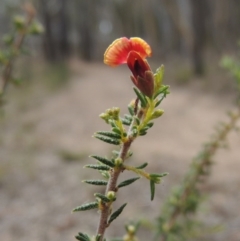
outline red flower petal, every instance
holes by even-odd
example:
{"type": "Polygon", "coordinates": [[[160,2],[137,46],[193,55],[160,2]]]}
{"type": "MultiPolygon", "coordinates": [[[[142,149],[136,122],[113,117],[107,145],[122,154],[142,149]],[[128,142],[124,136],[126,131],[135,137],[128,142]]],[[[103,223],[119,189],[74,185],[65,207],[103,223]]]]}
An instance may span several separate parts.
{"type": "Polygon", "coordinates": [[[153,94],[154,88],[154,78],[149,66],[146,60],[143,59],[138,53],[134,51],[130,51],[129,56],[128,54],[127,62],[128,66],[132,73],[131,79],[133,82],[142,93],[151,98],[153,94]]]}
{"type": "Polygon", "coordinates": [[[130,38],[130,39],[132,46],[132,50],[139,53],[139,55],[143,58],[150,57],[152,55],[152,51],[150,46],[142,39],[137,37],[132,37],[134,38],[130,38]]]}
{"type": "Polygon", "coordinates": [[[136,37],[128,39],[126,37],[122,37],[122,38],[117,39],[109,46],[105,52],[104,57],[104,63],[110,66],[115,66],[126,63],[127,62],[127,58],[130,52],[133,51],[137,52],[142,58],[147,58],[145,57],[151,56],[151,49],[149,45],[143,40],[140,38],[136,37]]]}
{"type": "Polygon", "coordinates": [[[133,74],[136,79],[139,76],[143,78],[144,78],[145,74],[146,71],[150,70],[150,67],[144,59],[138,53],[134,51],[130,51],[130,52],[127,59],[127,63],[129,68],[133,74]]]}
{"type": "Polygon", "coordinates": [[[128,54],[131,49],[131,45],[130,40],[125,37],[117,39],[106,49],[104,56],[104,63],[110,66],[116,66],[121,64],[126,63],[128,54]]]}

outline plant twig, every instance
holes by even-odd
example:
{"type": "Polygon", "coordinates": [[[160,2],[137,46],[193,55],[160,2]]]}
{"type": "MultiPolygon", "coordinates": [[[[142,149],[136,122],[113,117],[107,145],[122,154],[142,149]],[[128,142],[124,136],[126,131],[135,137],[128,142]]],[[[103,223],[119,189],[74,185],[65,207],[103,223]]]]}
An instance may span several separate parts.
{"type": "MultiPolygon", "coordinates": [[[[205,146],[196,159],[192,163],[190,170],[185,177],[183,182],[181,186],[181,193],[178,197],[178,200],[176,205],[171,206],[171,212],[167,217],[163,217],[162,228],[163,233],[160,239],[162,241],[166,241],[168,235],[171,231],[177,221],[178,217],[183,214],[189,197],[194,191],[197,187],[196,186],[200,179],[211,166],[211,159],[219,148],[222,142],[225,141],[227,136],[231,130],[235,128],[237,120],[240,118],[240,105],[235,113],[231,113],[229,122],[223,125],[221,129],[217,133],[217,134],[211,142],[205,145],[205,146]]],[[[164,208],[168,208],[169,203],[167,202],[164,208]]]]}
{"type": "Polygon", "coordinates": [[[11,78],[13,66],[15,59],[22,46],[23,43],[26,35],[27,34],[27,30],[30,25],[31,24],[35,14],[35,12],[34,8],[30,5],[29,4],[24,6],[26,7],[24,8],[27,14],[27,17],[25,25],[23,30],[19,31],[19,35],[17,37],[13,46],[14,55],[12,55],[10,59],[8,61],[3,70],[1,83],[0,90],[0,96],[2,96],[6,90],[8,84],[11,78]]]}
{"type": "MultiPolygon", "coordinates": [[[[97,231],[97,235],[101,235],[100,241],[101,241],[104,235],[105,231],[109,224],[107,223],[108,219],[111,207],[111,206],[106,203],[106,204],[103,205],[100,216],[99,223],[97,231]]],[[[113,191],[116,192],[117,188],[117,184],[118,178],[120,174],[124,169],[125,168],[121,167],[119,168],[115,168],[113,169],[110,177],[108,183],[108,184],[105,192],[106,196],[109,191],[113,191]]],[[[129,128],[128,136],[127,137],[127,141],[124,143],[123,144],[119,152],[118,158],[122,160],[122,162],[124,162],[127,156],[129,150],[132,143],[135,138],[132,135],[131,131],[130,131],[132,126],[134,122],[134,120],[133,120],[131,125],[129,128]]],[[[142,114],[142,111],[138,111],[138,116],[142,114]]]]}

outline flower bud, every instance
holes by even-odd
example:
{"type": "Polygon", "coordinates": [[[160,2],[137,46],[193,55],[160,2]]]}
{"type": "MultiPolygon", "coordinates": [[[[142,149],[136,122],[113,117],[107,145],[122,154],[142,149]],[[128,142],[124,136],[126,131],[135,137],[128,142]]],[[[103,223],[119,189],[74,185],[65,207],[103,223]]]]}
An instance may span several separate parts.
{"type": "Polygon", "coordinates": [[[116,199],[116,193],[114,191],[110,191],[107,193],[107,197],[112,201],[115,201],[116,199]]]}
{"type": "Polygon", "coordinates": [[[107,122],[105,123],[109,123],[109,120],[110,116],[106,113],[102,113],[98,116],[101,118],[107,122]]]}
{"type": "Polygon", "coordinates": [[[151,119],[154,119],[159,117],[163,115],[164,111],[165,110],[159,109],[155,110],[152,114],[151,119]]]}
{"type": "Polygon", "coordinates": [[[115,166],[118,167],[122,166],[123,162],[124,161],[120,158],[116,158],[118,159],[115,159],[115,166]]]}

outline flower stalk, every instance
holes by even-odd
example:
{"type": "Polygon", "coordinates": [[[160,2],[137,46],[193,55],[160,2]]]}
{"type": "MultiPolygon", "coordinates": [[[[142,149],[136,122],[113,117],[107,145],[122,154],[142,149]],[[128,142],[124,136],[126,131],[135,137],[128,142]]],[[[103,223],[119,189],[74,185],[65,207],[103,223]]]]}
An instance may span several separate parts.
{"type": "MultiPolygon", "coordinates": [[[[106,194],[111,191],[117,192],[117,184],[118,178],[121,172],[123,172],[125,168],[123,164],[128,156],[127,155],[130,149],[132,143],[136,137],[136,136],[133,135],[132,129],[135,122],[134,119],[133,119],[126,138],[119,152],[119,154],[116,159],[120,160],[122,161],[121,165],[120,165],[112,170],[105,193],[106,194]]],[[[105,204],[102,208],[98,227],[97,231],[97,235],[103,237],[106,229],[109,226],[108,219],[111,207],[110,205],[105,204]]],[[[141,111],[142,110],[138,111],[137,116],[140,116],[141,111]]],[[[100,241],[103,239],[101,238],[100,237],[100,241]]]]}

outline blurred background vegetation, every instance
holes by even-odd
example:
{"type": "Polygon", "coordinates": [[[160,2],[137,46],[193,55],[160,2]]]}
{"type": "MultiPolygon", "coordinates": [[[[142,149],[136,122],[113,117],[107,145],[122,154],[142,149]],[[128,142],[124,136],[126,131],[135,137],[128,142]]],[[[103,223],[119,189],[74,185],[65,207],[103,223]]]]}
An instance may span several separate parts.
{"type": "MultiPolygon", "coordinates": [[[[53,62],[76,56],[86,61],[94,61],[102,59],[102,55],[109,43],[116,38],[123,36],[129,37],[134,36],[138,36],[143,38],[150,43],[154,51],[154,58],[170,58],[174,55],[179,56],[187,61],[195,74],[204,74],[205,57],[208,52],[220,55],[227,52],[234,52],[236,49],[236,43],[239,38],[240,32],[240,5],[239,1],[233,0],[214,0],[210,1],[204,0],[113,0],[74,0],[70,1],[66,0],[32,0],[38,12],[38,16],[45,28],[45,33],[41,39],[35,39],[31,43],[35,50],[40,53],[47,60],[53,62]]],[[[2,0],[0,4],[0,35],[9,30],[10,24],[10,17],[19,10],[19,6],[24,1],[18,0],[2,0]]]]}

